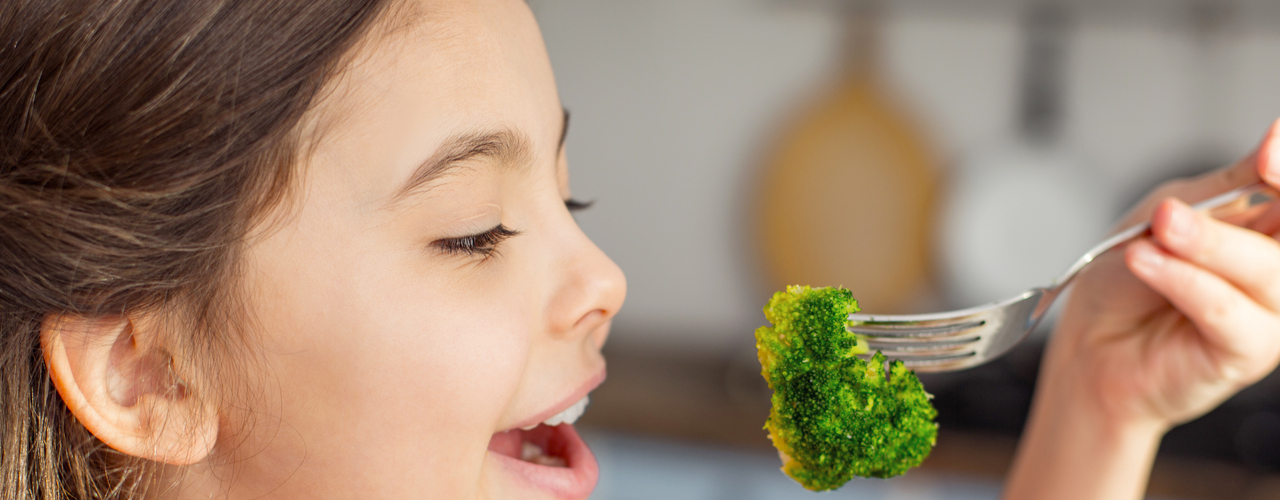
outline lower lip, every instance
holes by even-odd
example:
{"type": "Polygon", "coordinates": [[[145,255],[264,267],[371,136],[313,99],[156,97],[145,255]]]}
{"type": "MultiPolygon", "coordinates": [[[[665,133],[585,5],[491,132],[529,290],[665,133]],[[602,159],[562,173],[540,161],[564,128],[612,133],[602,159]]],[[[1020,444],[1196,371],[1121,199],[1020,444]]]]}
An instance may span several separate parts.
{"type": "Polygon", "coordinates": [[[491,439],[489,456],[495,459],[507,470],[531,486],[565,500],[580,500],[588,497],[596,485],[598,478],[598,464],[593,454],[571,424],[563,424],[553,427],[542,425],[530,431],[514,430],[497,434],[491,439]],[[526,438],[544,449],[548,455],[560,457],[565,460],[567,467],[554,467],[527,462],[516,457],[519,453],[520,445],[526,438]]]}

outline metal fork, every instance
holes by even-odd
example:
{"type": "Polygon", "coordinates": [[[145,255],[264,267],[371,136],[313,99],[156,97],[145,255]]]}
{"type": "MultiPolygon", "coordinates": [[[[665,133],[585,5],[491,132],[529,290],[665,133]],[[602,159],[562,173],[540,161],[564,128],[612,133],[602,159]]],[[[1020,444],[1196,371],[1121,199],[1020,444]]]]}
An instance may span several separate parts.
{"type": "MultiPolygon", "coordinates": [[[[878,350],[891,359],[899,359],[918,372],[948,372],[974,367],[1001,356],[1025,338],[1043,318],[1048,309],[1080,272],[1099,256],[1114,248],[1149,232],[1151,223],[1144,223],[1126,229],[1097,245],[1081,257],[1062,275],[1046,288],[1035,288],[1008,299],[977,307],[947,312],[910,315],[881,315],[853,314],[848,317],[853,323],[849,331],[865,336],[872,353],[878,350]]],[[[1280,197],[1280,193],[1265,184],[1259,183],[1237,189],[1196,204],[1192,208],[1220,219],[1239,216],[1260,215],[1266,205],[1280,197]]]]}

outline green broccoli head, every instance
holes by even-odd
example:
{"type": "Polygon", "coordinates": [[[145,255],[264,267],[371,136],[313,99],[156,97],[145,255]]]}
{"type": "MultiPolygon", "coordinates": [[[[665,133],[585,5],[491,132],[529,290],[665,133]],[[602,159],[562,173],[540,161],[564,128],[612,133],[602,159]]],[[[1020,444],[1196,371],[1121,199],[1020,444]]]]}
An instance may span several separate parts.
{"type": "Polygon", "coordinates": [[[869,363],[855,356],[868,350],[865,342],[847,330],[849,314],[859,311],[849,289],[793,286],[775,294],[763,310],[774,327],[762,326],[755,333],[762,374],[773,391],[771,412],[765,427],[778,450],[784,455],[783,471],[806,487],[816,491],[836,489],[855,476],[890,478],[920,464],[929,454],[936,440],[935,410],[917,377],[898,360],[890,365],[886,376],[884,356],[877,352],[869,363]]]}

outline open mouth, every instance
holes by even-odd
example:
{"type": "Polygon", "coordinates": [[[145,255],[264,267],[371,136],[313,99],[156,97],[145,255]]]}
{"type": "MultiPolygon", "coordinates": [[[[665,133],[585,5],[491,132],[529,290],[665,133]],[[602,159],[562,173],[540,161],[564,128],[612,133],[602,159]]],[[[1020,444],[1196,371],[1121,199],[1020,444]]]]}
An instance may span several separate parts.
{"type": "Polygon", "coordinates": [[[598,478],[598,465],[594,456],[571,424],[567,423],[552,426],[544,423],[527,430],[518,428],[494,434],[489,444],[490,456],[495,458],[516,476],[536,487],[566,500],[585,499],[594,488],[598,478]]]}
{"type": "MultiPolygon", "coordinates": [[[[598,478],[598,465],[595,458],[572,424],[584,413],[589,400],[584,394],[579,401],[536,423],[494,434],[488,446],[489,455],[517,477],[522,479],[531,486],[551,493],[557,497],[568,500],[585,499],[594,488],[598,478]]],[[[587,387],[584,392],[599,384],[598,380],[587,387]]]]}
{"type": "Polygon", "coordinates": [[[541,466],[568,468],[569,461],[574,441],[581,441],[573,430],[571,424],[563,424],[555,426],[540,424],[532,429],[516,429],[494,434],[489,445],[489,451],[508,457],[541,466]]]}

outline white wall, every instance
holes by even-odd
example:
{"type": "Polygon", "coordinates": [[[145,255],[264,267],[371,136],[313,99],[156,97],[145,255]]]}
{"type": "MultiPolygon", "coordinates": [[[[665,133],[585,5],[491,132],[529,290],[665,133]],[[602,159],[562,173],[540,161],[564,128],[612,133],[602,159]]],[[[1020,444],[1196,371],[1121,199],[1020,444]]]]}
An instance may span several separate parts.
{"type": "MultiPolygon", "coordinates": [[[[578,218],[586,231],[628,273],[628,302],[616,323],[614,343],[687,350],[722,349],[746,342],[763,319],[760,309],[769,292],[760,286],[745,235],[747,190],[770,136],[807,93],[817,89],[836,62],[841,20],[822,2],[750,0],[532,0],[557,74],[562,99],[574,116],[568,143],[574,195],[599,202],[578,218]]],[[[1113,182],[1136,187],[1178,158],[1195,138],[1192,37],[1169,2],[1133,2],[1124,9],[1093,8],[1081,22],[1070,50],[1065,136],[1113,174],[1113,182]]],[[[890,9],[884,29],[884,57],[891,83],[945,157],[953,159],[979,150],[1013,133],[1019,47],[1018,14],[1012,2],[898,2],[890,9]]],[[[1280,111],[1280,20],[1273,22],[1269,2],[1256,3],[1231,32],[1219,88],[1224,90],[1221,139],[1227,149],[1245,154],[1280,111]]]]}

